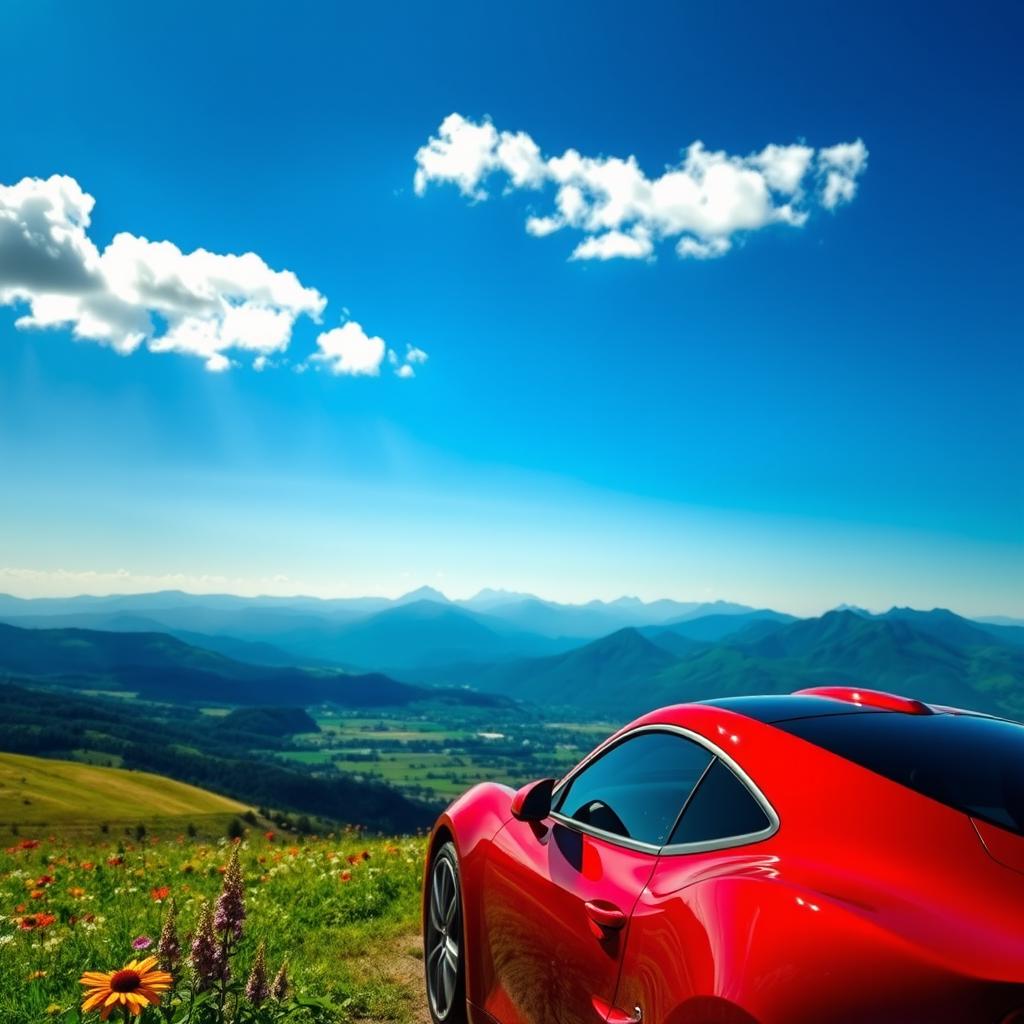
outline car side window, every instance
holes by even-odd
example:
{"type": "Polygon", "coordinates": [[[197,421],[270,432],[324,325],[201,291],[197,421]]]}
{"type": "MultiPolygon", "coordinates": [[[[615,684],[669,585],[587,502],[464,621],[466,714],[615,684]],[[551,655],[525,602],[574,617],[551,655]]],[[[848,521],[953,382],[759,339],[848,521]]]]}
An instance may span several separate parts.
{"type": "Polygon", "coordinates": [[[700,745],[675,733],[651,731],[634,735],[617,744],[576,775],[560,794],[555,809],[563,816],[607,833],[656,846],[664,845],[681,809],[712,759],[711,753],[700,745]]]}
{"type": "Polygon", "coordinates": [[[770,827],[771,823],[765,811],[746,787],[725,763],[718,758],[704,776],[689,801],[669,840],[670,845],[700,843],[751,835],[762,832],[770,827]]]}

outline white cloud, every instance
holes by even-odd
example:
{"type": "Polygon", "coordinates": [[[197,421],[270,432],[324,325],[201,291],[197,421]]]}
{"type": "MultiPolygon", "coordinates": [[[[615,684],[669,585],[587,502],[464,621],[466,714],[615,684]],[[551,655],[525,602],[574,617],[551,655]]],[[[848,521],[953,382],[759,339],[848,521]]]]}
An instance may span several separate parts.
{"type": "Polygon", "coordinates": [[[852,201],[857,191],[857,179],[867,166],[868,151],[863,142],[859,139],[852,143],[844,143],[820,150],[818,156],[818,165],[823,181],[821,192],[821,203],[828,209],[833,209],[839,204],[852,201]]]}
{"type": "Polygon", "coordinates": [[[731,243],[728,238],[712,238],[705,242],[690,236],[685,236],[677,243],[676,250],[678,255],[682,257],[689,257],[699,259],[710,259],[719,257],[728,252],[731,247],[731,243]]]}
{"type": "Polygon", "coordinates": [[[224,371],[232,364],[227,352],[245,350],[263,354],[282,351],[289,345],[295,320],[304,315],[318,321],[327,301],[316,289],[304,287],[293,272],[272,270],[256,253],[220,255],[201,249],[185,254],[176,245],[119,232],[102,252],[87,234],[95,201],[72,177],[55,175],[46,180],[26,178],[12,186],[0,186],[0,305],[24,304],[29,310],[15,322],[22,329],[68,327],[76,337],[105,344],[126,355],[144,344],[154,352],[172,351],[201,357],[210,371],[224,371]]]}
{"type": "Polygon", "coordinates": [[[407,379],[415,377],[415,366],[425,364],[429,357],[425,351],[407,343],[405,356],[401,358],[394,349],[387,349],[387,360],[394,369],[394,374],[400,378],[407,379]]]}
{"type": "Polygon", "coordinates": [[[478,201],[488,197],[484,184],[491,175],[505,175],[505,191],[549,185],[555,188],[553,212],[527,217],[526,231],[539,238],[567,228],[584,233],[570,256],[574,259],[649,258],[657,241],[672,239],[679,256],[705,259],[728,253],[736,235],[776,224],[803,227],[815,205],[831,209],[855,197],[858,177],[866,170],[868,151],[861,140],[817,150],[803,144],[771,145],[745,157],[707,150],[699,141],[688,146],[682,162],[649,179],[634,157],[587,157],[570,148],[560,156],[544,157],[534,140],[524,132],[499,132],[488,119],[477,123],[453,112],[416,155],[415,191],[422,196],[431,182],[454,183],[464,195],[478,201]]]}
{"type": "MultiPolygon", "coordinates": [[[[101,251],[88,234],[95,201],[72,177],[55,175],[47,179],[26,178],[11,186],[0,185],[0,304],[28,307],[15,323],[21,329],[68,328],[78,338],[108,345],[125,355],[144,345],[153,352],[176,352],[201,357],[210,372],[225,372],[237,363],[238,353],[253,353],[252,366],[257,372],[279,364],[269,358],[289,348],[295,323],[302,315],[319,322],[327,301],[316,289],[304,287],[293,272],[272,270],[258,254],[216,254],[201,248],[186,254],[170,241],[155,241],[121,232],[101,251]]],[[[334,374],[377,376],[386,346],[382,339],[365,335],[358,323],[350,321],[341,327],[320,334],[315,359],[323,361],[334,374]]],[[[529,182],[539,156],[533,153],[528,137],[509,136],[498,141],[515,182],[529,182]]],[[[425,361],[426,354],[410,345],[403,366],[425,361]]]]}
{"type": "Polygon", "coordinates": [[[637,225],[629,234],[614,229],[598,235],[589,236],[579,243],[571,255],[571,259],[594,259],[607,260],[615,258],[626,258],[641,259],[649,257],[653,249],[649,231],[637,225]]]}
{"type": "Polygon", "coordinates": [[[318,352],[311,356],[311,360],[323,363],[334,375],[377,376],[386,351],[386,346],[383,338],[367,335],[357,322],[349,321],[341,326],[322,333],[317,338],[318,352]]]}

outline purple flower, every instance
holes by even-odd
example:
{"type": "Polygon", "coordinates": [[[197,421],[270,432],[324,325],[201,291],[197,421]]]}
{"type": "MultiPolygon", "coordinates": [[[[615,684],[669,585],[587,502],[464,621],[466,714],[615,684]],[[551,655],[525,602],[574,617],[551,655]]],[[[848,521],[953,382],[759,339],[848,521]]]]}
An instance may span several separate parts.
{"type": "Polygon", "coordinates": [[[270,987],[268,983],[265,955],[265,943],[261,942],[259,947],[246,985],[245,992],[246,997],[254,1006],[258,1007],[270,996],[270,987]]]}
{"type": "Polygon", "coordinates": [[[167,911],[158,944],[158,952],[161,969],[172,971],[177,967],[181,957],[181,948],[177,928],[177,915],[176,904],[172,896],[167,905],[167,911]]]}
{"type": "Polygon", "coordinates": [[[140,935],[133,940],[131,944],[133,949],[138,950],[143,950],[147,949],[152,945],[153,941],[149,936],[144,935],[140,935]]]}
{"type": "Polygon", "coordinates": [[[233,847],[224,876],[221,893],[218,899],[213,919],[213,930],[218,933],[231,933],[235,939],[241,938],[245,916],[244,893],[238,846],[233,847]]]}
{"type": "Polygon", "coordinates": [[[200,990],[208,989],[214,982],[227,978],[228,968],[222,945],[218,942],[213,929],[213,917],[208,903],[203,903],[190,948],[190,960],[198,981],[200,990]]]}

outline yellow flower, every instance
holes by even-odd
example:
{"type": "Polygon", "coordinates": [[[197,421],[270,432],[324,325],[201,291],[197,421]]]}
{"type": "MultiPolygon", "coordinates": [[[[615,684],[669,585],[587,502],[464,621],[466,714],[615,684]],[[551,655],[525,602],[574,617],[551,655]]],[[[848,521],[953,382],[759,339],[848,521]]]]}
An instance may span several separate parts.
{"type": "Polygon", "coordinates": [[[59,1004],[55,1003],[51,1003],[46,1007],[45,1012],[49,1015],[53,1016],[62,1013],[62,1008],[59,1004]]]}
{"type": "Polygon", "coordinates": [[[82,1003],[82,1012],[99,1009],[101,1020],[106,1020],[112,1010],[119,1006],[124,1007],[129,1014],[139,1015],[146,1006],[160,1004],[159,993],[166,991],[173,983],[173,977],[167,972],[153,969],[157,961],[156,955],[140,960],[133,960],[119,971],[107,972],[85,972],[79,982],[88,988],[82,1003]]]}

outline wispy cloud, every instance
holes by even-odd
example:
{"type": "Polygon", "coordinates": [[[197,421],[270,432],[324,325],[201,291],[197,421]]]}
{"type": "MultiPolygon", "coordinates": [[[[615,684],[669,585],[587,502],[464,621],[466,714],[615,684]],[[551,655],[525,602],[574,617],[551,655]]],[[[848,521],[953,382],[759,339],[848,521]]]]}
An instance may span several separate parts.
{"type": "Polygon", "coordinates": [[[688,147],[681,162],[651,179],[641,170],[635,157],[587,157],[571,148],[559,156],[545,157],[529,134],[500,131],[487,119],[475,122],[455,112],[444,119],[437,132],[416,154],[415,191],[422,196],[431,183],[452,183],[473,202],[487,199],[486,181],[493,175],[504,178],[504,191],[554,189],[554,208],[546,214],[528,216],[525,230],[539,238],[567,228],[584,234],[571,253],[572,259],[652,258],[657,241],[672,240],[679,257],[706,259],[727,254],[737,236],[775,224],[803,227],[815,207],[831,210],[855,198],[859,177],[867,167],[868,151],[861,139],[818,150],[802,144],[770,145],[746,157],[708,150],[699,140],[688,147]]]}
{"type": "MultiPolygon", "coordinates": [[[[304,316],[318,323],[328,301],[317,289],[304,286],[290,270],[273,270],[257,253],[217,254],[200,248],[186,254],[170,241],[153,241],[122,231],[102,251],[88,234],[95,201],[71,176],[55,175],[47,179],[26,178],[11,186],[0,185],[0,305],[21,305],[28,310],[15,321],[19,329],[66,328],[77,338],[107,345],[126,355],[144,345],[153,352],[175,352],[202,358],[208,371],[224,372],[242,355],[253,357],[253,367],[260,371],[278,364],[270,358],[288,350],[296,321],[304,316]]],[[[360,351],[338,365],[357,367],[350,372],[365,374],[374,354],[368,350],[379,342],[378,367],[385,351],[383,340],[368,338],[352,323],[319,336],[334,345],[339,331],[355,328],[364,339],[360,351]]]]}
{"type": "Polygon", "coordinates": [[[405,356],[401,356],[392,348],[388,348],[382,338],[369,336],[358,322],[348,321],[341,326],[322,333],[317,337],[317,352],[310,357],[310,363],[321,364],[333,375],[364,376],[378,376],[385,359],[399,378],[411,378],[415,376],[415,366],[425,363],[429,357],[425,351],[410,344],[406,346],[405,356]]]}

